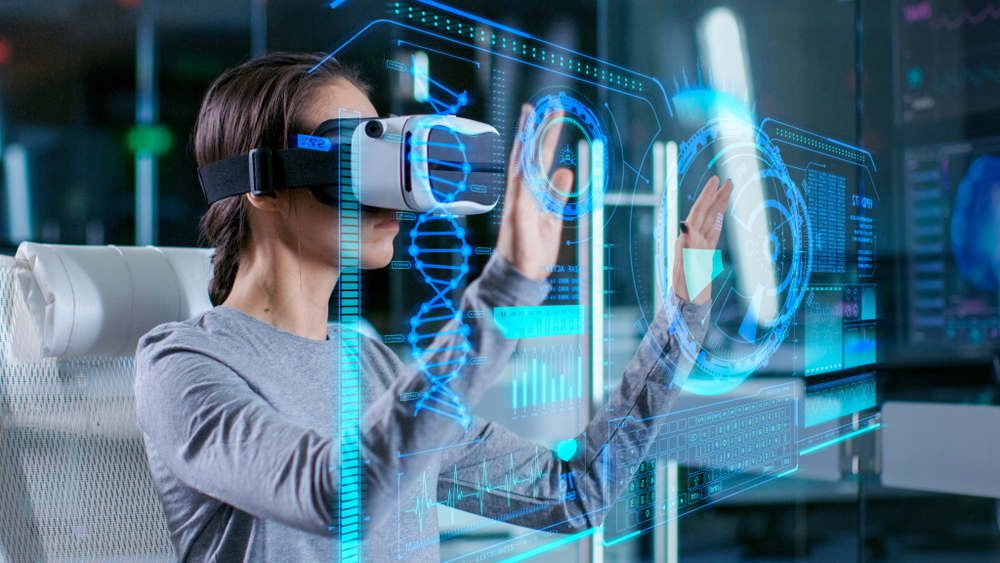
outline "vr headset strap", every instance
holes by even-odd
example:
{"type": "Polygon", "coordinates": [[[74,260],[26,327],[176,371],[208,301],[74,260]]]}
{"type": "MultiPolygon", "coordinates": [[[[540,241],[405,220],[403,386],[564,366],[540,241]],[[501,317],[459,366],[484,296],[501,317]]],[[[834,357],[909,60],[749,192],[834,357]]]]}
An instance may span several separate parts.
{"type": "Polygon", "coordinates": [[[295,148],[273,151],[267,148],[259,148],[246,155],[235,156],[209,164],[198,171],[200,183],[208,205],[225,198],[247,193],[258,195],[268,194],[280,189],[298,188],[339,187],[341,176],[341,156],[347,156],[349,169],[349,153],[343,154],[335,150],[329,152],[295,148]],[[331,184],[331,179],[337,180],[331,184]]]}

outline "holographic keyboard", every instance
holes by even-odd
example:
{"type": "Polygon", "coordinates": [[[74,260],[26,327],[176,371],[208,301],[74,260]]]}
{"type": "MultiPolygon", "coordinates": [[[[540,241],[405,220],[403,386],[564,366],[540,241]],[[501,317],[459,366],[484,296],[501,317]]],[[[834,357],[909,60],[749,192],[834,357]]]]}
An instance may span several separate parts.
{"type": "Polygon", "coordinates": [[[795,469],[797,462],[794,387],[789,383],[763,389],[756,395],[653,418],[642,429],[628,430],[636,423],[631,417],[611,421],[618,429],[609,448],[609,475],[613,477],[611,493],[618,497],[605,519],[605,541],[647,529],[674,517],[730,496],[795,469]],[[666,484],[657,481],[667,479],[665,470],[672,459],[678,463],[677,477],[666,484]]]}

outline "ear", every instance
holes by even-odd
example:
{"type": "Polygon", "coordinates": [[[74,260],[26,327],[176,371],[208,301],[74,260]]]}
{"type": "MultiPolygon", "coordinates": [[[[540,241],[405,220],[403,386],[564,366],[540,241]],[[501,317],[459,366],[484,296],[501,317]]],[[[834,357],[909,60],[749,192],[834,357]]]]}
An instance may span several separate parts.
{"type": "Polygon", "coordinates": [[[245,196],[251,207],[263,212],[277,213],[283,215],[287,215],[290,205],[290,197],[289,190],[278,190],[266,195],[255,195],[249,192],[245,196]]]}

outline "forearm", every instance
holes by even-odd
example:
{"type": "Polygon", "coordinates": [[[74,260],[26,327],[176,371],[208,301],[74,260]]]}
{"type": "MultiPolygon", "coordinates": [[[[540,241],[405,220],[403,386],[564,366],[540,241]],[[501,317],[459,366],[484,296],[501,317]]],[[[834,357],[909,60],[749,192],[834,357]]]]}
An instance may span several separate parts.
{"type": "MultiPolygon", "coordinates": [[[[559,460],[550,449],[535,445],[496,425],[486,423],[481,430],[481,448],[458,463],[442,467],[438,495],[446,494],[448,487],[456,487],[468,492],[477,492],[483,481],[494,484],[516,481],[518,485],[509,487],[488,487],[482,500],[484,514],[523,526],[542,528],[572,519],[579,519],[577,525],[594,526],[601,524],[604,514],[602,508],[613,503],[616,487],[608,487],[608,480],[616,477],[607,475],[605,452],[618,431],[612,421],[628,416],[636,421],[628,430],[643,428],[646,420],[670,411],[691,365],[670,331],[671,320],[661,313],[650,326],[635,356],[626,369],[621,384],[612,391],[609,404],[600,410],[576,439],[580,452],[568,461],[559,460]]],[[[709,307],[684,303],[678,308],[689,326],[701,326],[699,321],[709,307]]],[[[700,339],[705,333],[695,334],[700,339]]]]}
{"type": "Polygon", "coordinates": [[[544,296],[537,283],[522,276],[499,256],[494,256],[482,276],[465,290],[460,308],[461,319],[454,319],[439,331],[439,335],[427,348],[430,352],[419,357],[420,370],[398,365],[399,376],[388,390],[367,410],[363,427],[364,456],[370,461],[366,484],[368,492],[367,511],[375,520],[393,512],[399,487],[405,488],[434,458],[428,455],[408,456],[402,454],[430,451],[461,440],[471,416],[470,411],[496,377],[513,351],[515,341],[506,339],[493,322],[493,308],[498,307],[537,305],[544,296]],[[401,394],[419,397],[416,401],[399,401],[401,394]],[[455,366],[461,366],[453,376],[445,377],[455,366]],[[473,363],[472,358],[487,358],[473,363]]]}

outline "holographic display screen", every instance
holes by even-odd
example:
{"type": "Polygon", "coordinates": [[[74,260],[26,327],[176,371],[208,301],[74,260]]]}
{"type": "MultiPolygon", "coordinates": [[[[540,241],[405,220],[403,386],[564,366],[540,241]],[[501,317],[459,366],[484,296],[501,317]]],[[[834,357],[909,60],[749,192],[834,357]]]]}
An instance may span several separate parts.
{"type": "Polygon", "coordinates": [[[1000,138],[988,138],[907,149],[904,155],[905,219],[906,236],[909,322],[908,342],[913,350],[949,357],[980,353],[1000,342],[998,319],[998,268],[996,259],[997,237],[995,206],[1000,184],[1000,138]]]}

